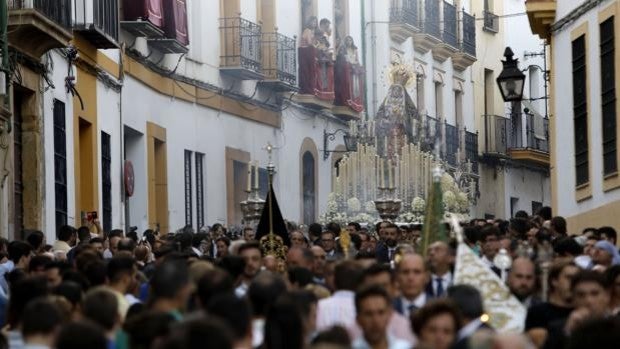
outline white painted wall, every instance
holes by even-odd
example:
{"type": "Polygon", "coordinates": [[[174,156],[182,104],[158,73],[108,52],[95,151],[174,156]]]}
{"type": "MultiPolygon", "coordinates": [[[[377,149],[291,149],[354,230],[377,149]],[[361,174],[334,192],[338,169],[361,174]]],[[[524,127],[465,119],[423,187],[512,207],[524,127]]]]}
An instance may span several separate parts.
{"type": "MultiPolygon", "coordinates": [[[[67,173],[73,173],[74,164],[73,121],[73,97],[66,93],[65,84],[65,78],[67,74],[67,63],[65,59],[55,51],[51,51],[50,56],[55,68],[50,75],[50,79],[55,84],[55,89],[49,89],[43,96],[43,124],[45,137],[43,137],[44,147],[45,164],[44,168],[45,174],[45,195],[44,218],[45,225],[47,229],[42,230],[46,235],[47,242],[55,240],[56,236],[55,225],[56,227],[55,210],[55,189],[54,142],[53,107],[55,98],[65,104],[65,124],[67,137],[66,141],[67,157],[67,173]]],[[[75,212],[75,185],[74,176],[68,174],[67,179],[67,196],[68,224],[77,224],[74,216],[75,212]]]]}
{"type": "Polygon", "coordinates": [[[519,199],[515,212],[522,209],[530,214],[536,214],[532,210],[532,201],[540,202],[545,206],[551,206],[550,181],[548,174],[537,172],[523,168],[508,167],[504,169],[505,185],[505,218],[511,218],[510,205],[510,201],[512,197],[519,199]]]}
{"type": "MultiPolygon", "coordinates": [[[[600,6],[589,11],[576,21],[554,35],[554,49],[553,56],[554,68],[553,93],[560,102],[555,104],[555,132],[552,136],[556,143],[556,163],[552,164],[558,169],[557,176],[557,189],[557,208],[558,214],[565,216],[572,216],[579,213],[588,211],[614,201],[620,200],[620,190],[605,192],[603,190],[602,137],[600,71],[598,12],[606,7],[600,6]],[[589,128],[590,176],[590,184],[592,188],[592,198],[578,203],[575,199],[575,149],[573,139],[574,129],[573,125],[572,66],[569,62],[572,55],[570,32],[587,20],[589,29],[587,47],[587,75],[589,80],[588,111],[589,128]]],[[[566,12],[566,6],[559,1],[558,11],[566,12]]]]}

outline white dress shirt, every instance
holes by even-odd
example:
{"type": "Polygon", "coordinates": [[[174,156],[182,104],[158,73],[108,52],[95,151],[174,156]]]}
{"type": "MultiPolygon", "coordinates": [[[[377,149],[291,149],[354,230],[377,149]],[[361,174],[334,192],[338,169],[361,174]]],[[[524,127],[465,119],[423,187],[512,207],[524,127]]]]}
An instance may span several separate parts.
{"type": "Polygon", "coordinates": [[[355,294],[353,291],[343,290],[338,290],[331,297],[318,301],[317,314],[317,321],[316,325],[318,331],[323,330],[335,325],[340,325],[346,328],[351,328],[355,323],[356,319],[355,298],[355,294]]]}
{"type": "Polygon", "coordinates": [[[452,282],[453,276],[451,271],[448,272],[441,276],[434,274],[430,275],[432,276],[431,281],[432,283],[433,295],[437,295],[437,290],[438,284],[437,280],[440,279],[442,280],[443,291],[443,295],[446,295],[448,287],[452,285],[452,282]]]}
{"type": "MultiPolygon", "coordinates": [[[[412,348],[412,343],[402,340],[398,339],[388,336],[388,349],[408,349],[412,348]]],[[[372,346],[366,342],[363,337],[355,340],[352,345],[352,349],[372,349],[372,346]]]]}
{"type": "Polygon", "coordinates": [[[416,310],[421,308],[426,304],[427,300],[427,296],[425,292],[423,291],[417,298],[412,301],[409,300],[403,297],[401,298],[403,307],[403,314],[408,320],[410,317],[410,307],[413,305],[416,310]]]}

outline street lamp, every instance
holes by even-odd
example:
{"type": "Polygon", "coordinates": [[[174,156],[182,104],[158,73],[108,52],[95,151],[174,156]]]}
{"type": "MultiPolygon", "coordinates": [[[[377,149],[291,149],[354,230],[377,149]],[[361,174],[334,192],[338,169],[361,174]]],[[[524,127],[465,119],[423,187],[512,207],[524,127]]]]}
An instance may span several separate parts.
{"type": "Polygon", "coordinates": [[[350,152],[357,151],[357,137],[354,135],[352,135],[343,129],[336,129],[333,133],[329,133],[324,130],[323,147],[323,156],[324,160],[328,159],[330,153],[335,152],[350,152]],[[329,143],[329,141],[333,141],[339,132],[343,133],[343,137],[346,151],[327,150],[329,143]]]}
{"type": "Polygon", "coordinates": [[[501,73],[497,78],[497,83],[503,98],[505,102],[521,101],[523,98],[523,92],[525,79],[525,75],[521,71],[518,66],[518,59],[513,58],[514,54],[510,47],[506,47],[504,55],[506,59],[502,61],[503,65],[503,69],[501,73]]]}

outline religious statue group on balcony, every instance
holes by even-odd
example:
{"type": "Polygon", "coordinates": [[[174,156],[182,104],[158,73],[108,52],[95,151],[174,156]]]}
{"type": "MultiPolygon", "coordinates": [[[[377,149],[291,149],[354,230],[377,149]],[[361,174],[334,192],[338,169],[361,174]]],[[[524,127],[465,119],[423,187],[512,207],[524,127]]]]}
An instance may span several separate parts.
{"type": "Polygon", "coordinates": [[[357,113],[362,112],[364,107],[363,102],[364,78],[364,71],[359,62],[358,48],[355,44],[354,39],[350,36],[346,36],[341,44],[338,48],[337,52],[335,68],[335,98],[334,105],[339,106],[345,106],[350,108],[357,113]]]}
{"type": "Polygon", "coordinates": [[[334,83],[333,54],[329,40],[331,33],[331,22],[327,19],[322,19],[319,26],[318,18],[313,16],[308,19],[301,37],[299,51],[299,80],[300,94],[309,95],[313,95],[322,100],[334,100],[334,83]]]}

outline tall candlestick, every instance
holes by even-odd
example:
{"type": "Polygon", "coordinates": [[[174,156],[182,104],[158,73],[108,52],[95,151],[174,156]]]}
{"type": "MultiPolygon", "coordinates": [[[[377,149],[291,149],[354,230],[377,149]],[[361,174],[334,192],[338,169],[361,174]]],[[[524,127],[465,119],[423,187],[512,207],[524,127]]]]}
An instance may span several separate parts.
{"type": "Polygon", "coordinates": [[[393,179],[394,174],[393,172],[392,161],[390,160],[388,160],[388,184],[389,188],[393,188],[394,186],[394,181],[393,183],[394,177],[393,179]]]}
{"type": "Polygon", "coordinates": [[[381,188],[385,188],[385,166],[385,159],[381,158],[383,159],[380,159],[380,169],[379,173],[380,177],[381,188]]]}
{"type": "Polygon", "coordinates": [[[252,167],[251,162],[248,162],[247,169],[247,187],[246,191],[249,192],[251,191],[251,183],[252,171],[252,167]]]}
{"type": "Polygon", "coordinates": [[[255,161],[254,166],[254,187],[255,189],[259,189],[259,170],[258,161],[255,161]]]}

